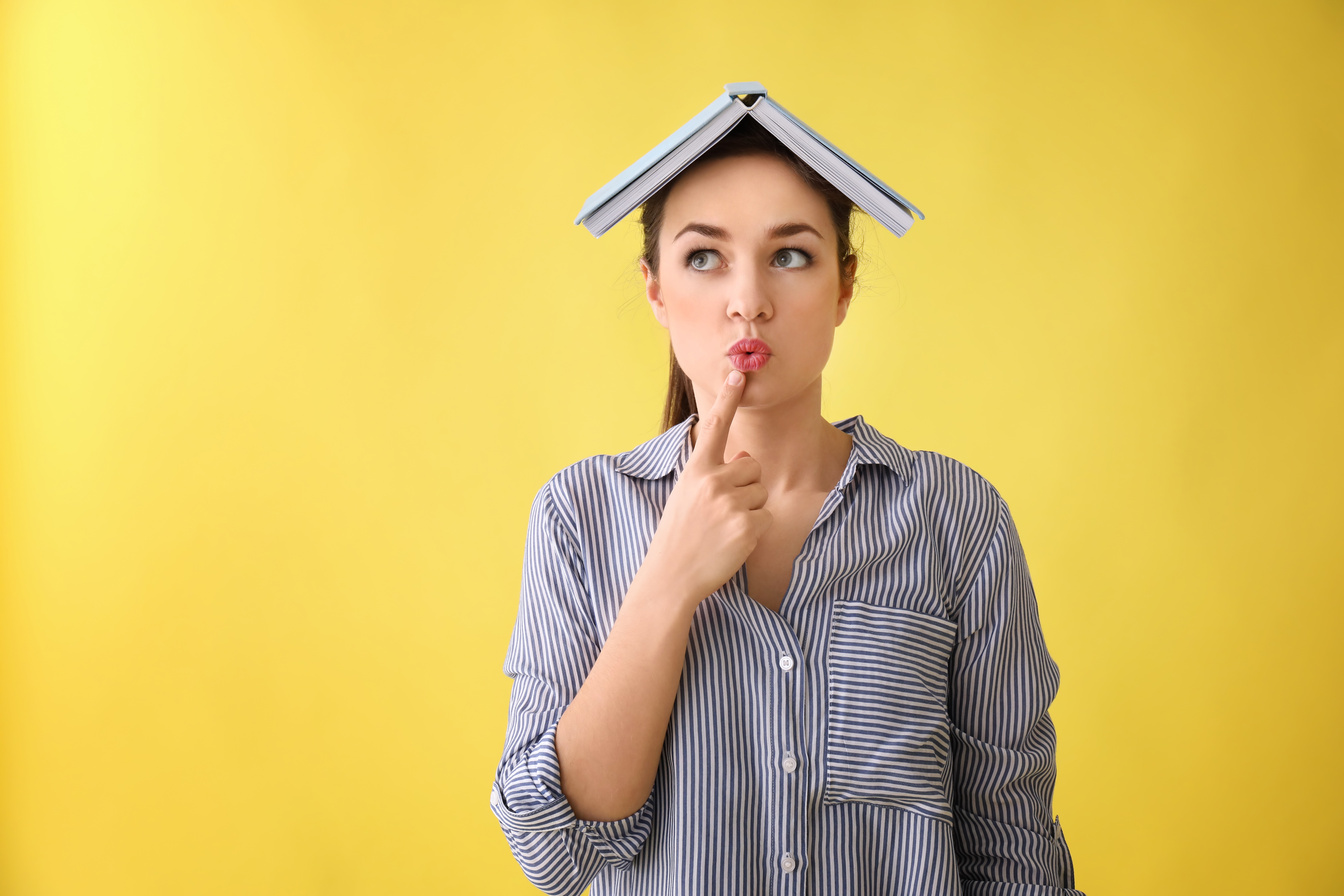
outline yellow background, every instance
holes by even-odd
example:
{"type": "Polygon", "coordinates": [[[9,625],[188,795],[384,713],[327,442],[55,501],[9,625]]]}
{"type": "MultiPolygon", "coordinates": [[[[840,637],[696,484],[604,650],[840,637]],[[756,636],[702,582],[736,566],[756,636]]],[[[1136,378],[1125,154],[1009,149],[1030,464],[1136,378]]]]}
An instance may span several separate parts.
{"type": "Polygon", "coordinates": [[[3,11],[2,267],[3,501],[0,519],[0,891],[7,896],[530,893],[487,806],[502,741],[509,684],[500,669],[516,606],[527,509],[544,479],[577,458],[624,450],[656,434],[666,372],[666,340],[639,292],[633,219],[598,241],[570,222],[584,198],[736,80],[760,79],[785,105],[920,205],[929,216],[899,240],[867,221],[862,287],[827,370],[825,414],[833,421],[858,412],[907,447],[945,452],[985,474],[1009,500],[1026,548],[1049,645],[1061,668],[1057,804],[1085,891],[1101,894],[1311,894],[1344,892],[1342,736],[1344,336],[1344,9],[1338,2],[695,4],[9,0],[3,11]]]}

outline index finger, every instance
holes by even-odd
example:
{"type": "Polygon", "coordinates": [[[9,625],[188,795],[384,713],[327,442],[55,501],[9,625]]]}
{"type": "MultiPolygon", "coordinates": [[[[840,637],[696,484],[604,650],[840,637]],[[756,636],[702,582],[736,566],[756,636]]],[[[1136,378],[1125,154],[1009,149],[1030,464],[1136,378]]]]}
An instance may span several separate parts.
{"type": "Polygon", "coordinates": [[[692,454],[691,460],[701,457],[707,459],[699,462],[714,465],[723,465],[727,436],[745,384],[746,374],[735,369],[729,374],[709,411],[701,419],[701,425],[692,454]],[[733,383],[735,376],[740,381],[733,383]]]}

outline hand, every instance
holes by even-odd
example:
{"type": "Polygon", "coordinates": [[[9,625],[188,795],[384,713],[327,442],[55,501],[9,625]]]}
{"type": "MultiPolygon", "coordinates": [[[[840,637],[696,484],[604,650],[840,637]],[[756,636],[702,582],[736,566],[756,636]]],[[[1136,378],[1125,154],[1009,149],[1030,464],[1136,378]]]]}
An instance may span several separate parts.
{"type": "Polygon", "coordinates": [[[674,587],[697,604],[727,581],[746,560],[774,519],[766,508],[767,491],[761,482],[761,464],[745,451],[739,451],[729,462],[724,461],[728,433],[744,388],[746,374],[735,370],[724,384],[709,412],[701,417],[700,428],[693,451],[667,501],[661,519],[646,556],[643,569],[653,568],[657,580],[674,587]],[[732,383],[735,374],[740,382],[732,383]]]}

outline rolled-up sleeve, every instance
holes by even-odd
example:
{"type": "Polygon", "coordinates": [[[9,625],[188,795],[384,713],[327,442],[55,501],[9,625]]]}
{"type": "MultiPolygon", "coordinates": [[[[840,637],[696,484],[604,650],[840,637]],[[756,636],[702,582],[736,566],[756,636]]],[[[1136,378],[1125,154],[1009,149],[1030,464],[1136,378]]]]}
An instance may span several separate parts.
{"type": "Polygon", "coordinates": [[[652,823],[653,794],[633,815],[614,821],[578,820],[562,791],[554,736],[560,716],[579,690],[598,655],[602,640],[594,625],[575,537],[565,526],[551,493],[554,478],[539,490],[532,505],[525,544],[519,613],[505,657],[504,672],[513,680],[503,755],[491,789],[490,804],[514,855],[531,883],[552,896],[581,893],[604,867],[627,868],[647,839],[652,823]]]}
{"type": "Polygon", "coordinates": [[[1056,734],[1048,710],[1059,688],[1059,670],[1046,648],[1039,621],[1036,599],[1016,527],[1001,496],[994,492],[999,514],[989,544],[960,604],[958,641],[952,653],[949,710],[953,727],[952,754],[954,816],[959,871],[966,896],[1056,896],[1082,893],[1074,888],[1072,861],[1057,818],[1052,820],[1056,734]]]}

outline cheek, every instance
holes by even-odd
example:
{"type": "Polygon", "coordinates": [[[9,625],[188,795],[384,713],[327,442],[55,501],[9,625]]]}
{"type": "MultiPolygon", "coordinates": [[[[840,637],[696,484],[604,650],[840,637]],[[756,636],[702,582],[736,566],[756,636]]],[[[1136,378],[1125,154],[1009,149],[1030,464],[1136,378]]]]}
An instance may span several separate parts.
{"type": "Polygon", "coordinates": [[[669,321],[668,332],[675,351],[684,368],[688,364],[713,354],[713,347],[718,334],[703,316],[687,312],[686,308],[669,309],[669,321]]]}
{"type": "Polygon", "coordinates": [[[664,294],[664,303],[667,313],[667,330],[678,363],[686,374],[699,382],[717,375],[718,369],[729,364],[719,344],[724,338],[722,315],[715,312],[713,304],[702,297],[689,296],[683,293],[672,292],[664,294]]]}
{"type": "Polygon", "coordinates": [[[722,315],[722,305],[711,291],[707,290],[703,283],[687,282],[688,278],[674,276],[664,283],[662,297],[670,329],[684,331],[688,333],[701,332],[718,324],[722,315]]]}

